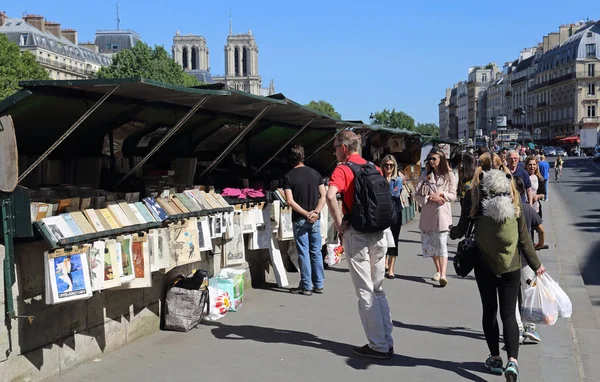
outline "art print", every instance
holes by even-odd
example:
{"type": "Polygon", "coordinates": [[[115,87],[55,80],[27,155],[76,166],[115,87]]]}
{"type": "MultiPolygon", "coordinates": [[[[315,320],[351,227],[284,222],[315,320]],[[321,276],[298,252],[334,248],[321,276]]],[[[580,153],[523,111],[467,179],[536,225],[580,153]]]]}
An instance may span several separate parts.
{"type": "Polygon", "coordinates": [[[105,269],[104,265],[105,257],[105,241],[96,241],[90,248],[89,260],[90,272],[90,276],[92,288],[93,291],[102,290],[104,282],[105,274],[105,269]]]}
{"type": "Polygon", "coordinates": [[[50,282],[46,281],[46,285],[52,289],[49,297],[52,303],[59,303],[74,300],[89,298],[92,294],[88,259],[90,246],[85,245],[83,246],[75,247],[70,251],[58,250],[52,253],[46,252],[47,265],[46,270],[49,274],[45,275],[50,282]]]}
{"type": "Polygon", "coordinates": [[[147,235],[140,235],[134,234],[132,237],[131,249],[132,257],[132,267],[135,278],[130,283],[123,284],[116,289],[130,289],[151,287],[152,282],[150,266],[148,242],[147,239],[147,235]]]}
{"type": "Polygon", "coordinates": [[[120,256],[117,255],[117,244],[121,245],[114,240],[107,240],[103,243],[105,244],[104,253],[104,272],[103,289],[107,289],[119,286],[121,283],[121,275],[120,256]]]}
{"type": "Polygon", "coordinates": [[[206,217],[202,217],[197,220],[197,225],[199,241],[199,247],[200,251],[208,251],[213,249],[212,243],[210,231],[211,231],[209,224],[209,219],[206,217]]]}
{"type": "Polygon", "coordinates": [[[243,234],[253,233],[256,229],[256,224],[255,222],[254,213],[252,209],[248,210],[243,210],[241,216],[241,229],[243,234]]]}
{"type": "Polygon", "coordinates": [[[234,226],[234,230],[233,235],[231,240],[225,243],[225,266],[244,263],[244,235],[242,231],[241,221],[242,215],[239,211],[235,211],[233,218],[234,226]]]}
{"type": "Polygon", "coordinates": [[[293,231],[292,210],[289,208],[285,208],[281,210],[280,223],[279,240],[289,240],[293,239],[293,231]]]}
{"type": "Polygon", "coordinates": [[[132,236],[127,235],[121,237],[120,243],[121,261],[122,271],[121,282],[124,283],[134,281],[135,277],[133,266],[132,245],[132,236]]]}

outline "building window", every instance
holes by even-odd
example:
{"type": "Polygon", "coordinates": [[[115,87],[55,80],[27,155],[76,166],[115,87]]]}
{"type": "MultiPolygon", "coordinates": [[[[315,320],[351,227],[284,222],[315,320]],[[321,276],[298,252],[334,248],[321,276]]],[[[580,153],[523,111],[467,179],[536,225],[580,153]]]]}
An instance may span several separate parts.
{"type": "Polygon", "coordinates": [[[484,75],[482,75],[482,82],[487,82],[487,77],[484,73],[484,75]]]}
{"type": "Polygon", "coordinates": [[[586,57],[595,57],[596,55],[596,44],[586,44],[586,57]]]}
{"type": "Polygon", "coordinates": [[[590,31],[587,32],[587,37],[592,37],[593,35],[594,34],[590,31]]]}
{"type": "Polygon", "coordinates": [[[589,85],[588,83],[588,95],[595,95],[595,85],[594,83],[590,83],[589,85]]]}
{"type": "Polygon", "coordinates": [[[114,44],[112,46],[112,50],[117,50],[118,49],[118,45],[114,44]]]}
{"type": "Polygon", "coordinates": [[[595,76],[595,64],[589,64],[588,67],[588,76],[593,77],[595,76]]]}
{"type": "Polygon", "coordinates": [[[588,105],[587,110],[587,116],[590,117],[595,117],[596,115],[596,106],[594,105],[588,105]]]}

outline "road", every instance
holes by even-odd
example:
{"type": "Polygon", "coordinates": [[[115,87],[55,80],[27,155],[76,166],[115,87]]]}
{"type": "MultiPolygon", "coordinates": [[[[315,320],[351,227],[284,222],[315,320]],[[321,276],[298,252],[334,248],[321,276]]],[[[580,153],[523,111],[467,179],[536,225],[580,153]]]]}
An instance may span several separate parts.
{"type": "MultiPolygon", "coordinates": [[[[340,380],[347,381],[383,380],[438,381],[481,381],[504,380],[486,373],[482,363],[488,355],[481,327],[481,302],[473,276],[462,278],[455,276],[450,264],[448,287],[442,289],[429,279],[434,273],[432,261],[422,259],[418,218],[402,228],[399,257],[396,264],[396,279],[383,282],[392,310],[396,356],[389,360],[376,362],[351,355],[351,345],[362,345],[366,342],[357,311],[357,299],[351,283],[345,261],[326,270],[325,295],[297,296],[274,286],[247,291],[241,311],[228,313],[221,321],[206,323],[187,333],[159,332],[140,339],[116,351],[69,371],[61,370],[60,382],[90,381],[191,380],[208,379],[219,382],[283,380],[291,382],[340,380]]],[[[544,224],[548,235],[548,249],[540,252],[540,257],[547,270],[563,287],[573,301],[573,318],[560,320],[553,326],[537,326],[544,342],[538,345],[521,345],[519,357],[520,375],[522,381],[569,382],[600,381],[600,328],[581,276],[577,260],[584,259],[589,248],[586,237],[595,238],[591,229],[594,218],[582,218],[576,208],[564,203],[562,195],[575,200],[586,215],[600,216],[599,203],[592,213],[580,199],[594,197],[586,184],[592,170],[586,163],[569,160],[562,184],[550,184],[551,200],[545,204],[544,224]]],[[[289,273],[290,285],[298,283],[298,273],[289,273]]],[[[458,218],[459,206],[454,205],[453,215],[458,218]]],[[[449,244],[451,252],[456,251],[456,241],[449,244]]],[[[595,287],[592,277],[588,287],[595,287]]]]}
{"type": "MultiPolygon", "coordinates": [[[[600,162],[595,162],[589,157],[575,157],[566,159],[562,178],[560,182],[551,181],[550,192],[550,199],[553,192],[558,193],[560,197],[567,205],[574,222],[573,224],[577,229],[583,250],[573,251],[578,256],[577,261],[592,304],[600,318],[600,162]]],[[[550,158],[551,162],[555,158],[550,158]]]]}

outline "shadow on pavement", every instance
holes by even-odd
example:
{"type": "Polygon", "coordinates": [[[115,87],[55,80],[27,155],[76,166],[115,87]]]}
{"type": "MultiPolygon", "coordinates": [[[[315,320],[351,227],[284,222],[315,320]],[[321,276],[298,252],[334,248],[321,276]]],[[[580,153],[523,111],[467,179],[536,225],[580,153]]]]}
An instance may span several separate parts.
{"type": "Polygon", "coordinates": [[[283,293],[290,293],[288,287],[278,287],[276,283],[264,283],[260,285],[259,285],[253,289],[271,291],[283,293]]]}
{"type": "Polygon", "coordinates": [[[454,362],[435,359],[419,358],[402,355],[395,355],[387,360],[376,360],[358,357],[352,354],[352,345],[324,339],[309,333],[293,330],[270,328],[251,325],[229,325],[219,322],[205,322],[206,327],[212,327],[211,332],[215,338],[223,340],[250,340],[263,343],[279,344],[279,343],[299,346],[303,346],[326,351],[345,358],[348,366],[358,370],[367,370],[371,364],[386,366],[409,367],[425,366],[452,372],[468,380],[485,382],[486,380],[468,371],[485,371],[482,362],[454,362]]]}
{"type": "Polygon", "coordinates": [[[402,243],[414,243],[421,244],[421,241],[412,240],[400,239],[399,238],[399,242],[402,243]]]}
{"type": "Polygon", "coordinates": [[[483,332],[473,330],[469,328],[463,327],[441,327],[429,326],[414,324],[409,324],[394,320],[392,324],[396,327],[411,330],[424,332],[428,332],[436,334],[455,336],[460,336],[485,341],[485,337],[483,332]]]}
{"type": "Polygon", "coordinates": [[[329,271],[337,272],[342,273],[348,273],[349,271],[349,269],[347,268],[337,268],[329,266],[325,270],[326,272],[329,271]]]}
{"type": "MultiPolygon", "coordinates": [[[[600,270],[600,242],[597,242],[593,247],[586,257],[585,264],[581,268],[581,272],[585,285],[600,285],[600,272],[597,271],[600,270]]],[[[600,301],[596,301],[596,303],[600,304],[600,301]]],[[[594,301],[591,302],[594,304],[594,301]]]]}

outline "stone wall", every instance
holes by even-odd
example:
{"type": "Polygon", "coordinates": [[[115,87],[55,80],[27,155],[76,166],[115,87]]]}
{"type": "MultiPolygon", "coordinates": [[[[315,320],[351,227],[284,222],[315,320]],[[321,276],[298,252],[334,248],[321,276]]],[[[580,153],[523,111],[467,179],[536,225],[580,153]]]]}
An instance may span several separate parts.
{"type": "MultiPolygon", "coordinates": [[[[43,253],[49,248],[44,241],[35,241],[15,245],[15,259],[17,271],[17,281],[13,288],[14,304],[17,316],[33,316],[31,324],[26,318],[11,319],[0,326],[0,381],[22,381],[41,380],[54,377],[77,365],[101,356],[143,336],[153,333],[160,329],[162,301],[167,282],[179,274],[187,274],[194,269],[208,269],[211,277],[220,271],[222,247],[217,246],[215,256],[202,252],[203,261],[178,267],[165,274],[154,272],[152,276],[153,287],[129,290],[107,290],[95,293],[90,299],[54,305],[45,304],[43,253]]],[[[255,265],[244,264],[237,267],[245,269],[249,267],[258,275],[267,267],[268,251],[250,251],[248,257],[255,265]]],[[[246,289],[251,286],[250,272],[246,272],[246,289]]],[[[4,259],[4,247],[0,245],[0,256],[4,259]]],[[[0,296],[0,302],[4,307],[4,292],[0,296]]],[[[3,281],[3,270],[0,266],[0,275],[3,281]]]]}

